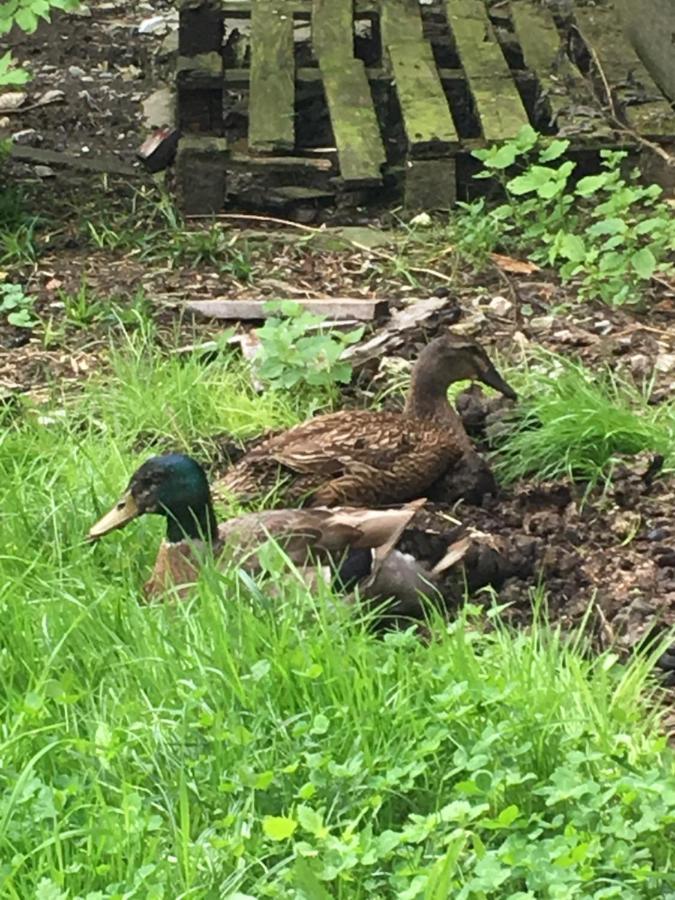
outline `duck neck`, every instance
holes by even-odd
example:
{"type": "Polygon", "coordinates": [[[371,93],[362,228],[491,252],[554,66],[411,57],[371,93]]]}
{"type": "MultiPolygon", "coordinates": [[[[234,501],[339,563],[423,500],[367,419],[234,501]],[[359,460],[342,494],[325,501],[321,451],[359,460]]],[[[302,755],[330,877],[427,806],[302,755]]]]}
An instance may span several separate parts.
{"type": "Polygon", "coordinates": [[[448,429],[454,433],[463,450],[468,451],[472,450],[472,445],[459,416],[448,400],[447,393],[451,381],[426,376],[429,374],[419,367],[412,374],[410,389],[407,396],[404,411],[405,415],[433,423],[448,429]]]}
{"type": "Polygon", "coordinates": [[[201,540],[210,544],[214,542],[217,532],[217,522],[210,498],[206,503],[198,507],[187,505],[172,509],[167,515],[167,542],[176,543],[186,540],[201,540]]]}

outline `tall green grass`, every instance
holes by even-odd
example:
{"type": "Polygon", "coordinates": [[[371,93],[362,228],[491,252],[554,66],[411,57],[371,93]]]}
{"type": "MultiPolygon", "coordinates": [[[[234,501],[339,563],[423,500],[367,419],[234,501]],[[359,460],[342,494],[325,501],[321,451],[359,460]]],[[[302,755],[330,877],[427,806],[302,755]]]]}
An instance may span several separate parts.
{"type": "Polygon", "coordinates": [[[577,362],[539,350],[524,366],[509,372],[509,378],[520,395],[504,437],[497,438],[498,453],[495,458],[495,467],[502,480],[509,482],[525,476],[547,479],[568,476],[595,481],[608,474],[617,455],[631,455],[646,451],[664,456],[666,469],[675,469],[675,399],[651,406],[648,401],[651,384],[640,387],[629,379],[603,368],[594,371],[577,362]]]}
{"type": "Polygon", "coordinates": [[[110,367],[69,400],[55,396],[52,411],[30,411],[3,430],[0,440],[0,506],[3,514],[0,576],[0,896],[20,900],[231,898],[411,898],[671,897],[675,770],[648,696],[648,660],[622,667],[611,653],[595,658],[548,626],[541,615],[529,634],[482,630],[481,612],[471,607],[451,625],[435,622],[435,641],[425,646],[407,632],[376,640],[365,620],[321,586],[312,594],[278,561],[269,580],[206,569],[191,601],[151,607],[138,604],[139,589],[162,533],[162,520],[141,520],[92,547],[82,540],[89,525],[115,498],[140,459],[133,449],[140,433],[158,433],[185,450],[213,430],[247,435],[266,427],[289,424],[307,412],[282,395],[254,395],[237,363],[202,364],[154,352],[146,340],[114,353],[110,367]]]}

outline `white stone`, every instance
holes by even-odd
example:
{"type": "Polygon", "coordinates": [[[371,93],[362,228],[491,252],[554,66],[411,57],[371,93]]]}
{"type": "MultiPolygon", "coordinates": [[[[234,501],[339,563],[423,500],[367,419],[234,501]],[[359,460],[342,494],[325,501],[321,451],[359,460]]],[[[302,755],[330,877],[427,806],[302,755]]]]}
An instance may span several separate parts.
{"type": "Polygon", "coordinates": [[[494,297],[493,297],[488,306],[489,311],[498,316],[502,317],[507,316],[513,307],[513,303],[505,297],[499,295],[494,297]]]}

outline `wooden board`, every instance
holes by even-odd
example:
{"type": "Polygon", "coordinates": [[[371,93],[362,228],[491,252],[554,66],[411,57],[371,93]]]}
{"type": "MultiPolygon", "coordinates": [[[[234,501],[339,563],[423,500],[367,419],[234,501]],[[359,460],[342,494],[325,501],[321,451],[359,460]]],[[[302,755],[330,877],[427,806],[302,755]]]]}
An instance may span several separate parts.
{"type": "Polygon", "coordinates": [[[295,83],[295,72],[292,11],[285,0],[253,0],[251,18],[251,64],[249,110],[249,145],[252,149],[266,152],[293,149],[295,142],[294,111],[295,83]]]}
{"type": "MultiPolygon", "coordinates": [[[[597,56],[605,78],[609,84],[617,111],[624,116],[627,124],[641,135],[655,139],[672,137],[675,133],[675,115],[621,29],[615,9],[610,8],[575,8],[575,15],[582,37],[597,56]]],[[[603,88],[601,75],[597,72],[599,81],[598,87],[603,88]]]]}
{"type": "Polygon", "coordinates": [[[382,9],[381,24],[383,43],[388,53],[399,99],[410,156],[432,155],[436,156],[447,155],[460,143],[450,112],[448,103],[429,42],[423,37],[422,22],[416,0],[387,0],[382,9]]]}
{"type": "Polygon", "coordinates": [[[529,120],[513,78],[500,47],[493,34],[483,0],[446,0],[447,16],[474,101],[484,136],[488,142],[513,138],[529,120]]]}
{"type": "Polygon", "coordinates": [[[352,186],[381,184],[382,170],[386,157],[364,64],[353,57],[353,11],[352,0],[314,0],[312,14],[312,38],[320,69],[339,160],[341,177],[346,185],[352,186]]]}
{"type": "MultiPolygon", "coordinates": [[[[388,314],[388,300],[333,299],[324,299],[302,300],[298,301],[305,309],[313,313],[322,315],[331,320],[349,319],[361,321],[368,321],[388,314]]],[[[263,320],[274,314],[264,311],[268,301],[258,300],[244,301],[226,300],[209,300],[207,301],[187,301],[186,306],[189,310],[214,318],[230,320],[263,320]]]]}
{"type": "Polygon", "coordinates": [[[543,91],[542,99],[550,111],[550,125],[554,125],[560,134],[567,137],[582,137],[586,134],[596,138],[603,134],[608,140],[612,133],[610,128],[593,114],[596,103],[589,85],[569,59],[551,12],[535,0],[511,0],[511,16],[526,65],[536,76],[543,91]]]}

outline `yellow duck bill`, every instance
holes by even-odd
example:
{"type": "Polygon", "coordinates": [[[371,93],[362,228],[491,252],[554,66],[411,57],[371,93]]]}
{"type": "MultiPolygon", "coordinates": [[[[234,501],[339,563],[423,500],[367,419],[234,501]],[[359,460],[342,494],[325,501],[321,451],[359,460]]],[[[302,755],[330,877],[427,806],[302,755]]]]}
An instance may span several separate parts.
{"type": "Polygon", "coordinates": [[[125,527],[128,523],[140,515],[140,511],[136,502],[130,491],[127,491],[110,511],[91,527],[86,538],[92,542],[117,529],[125,527]]]}

